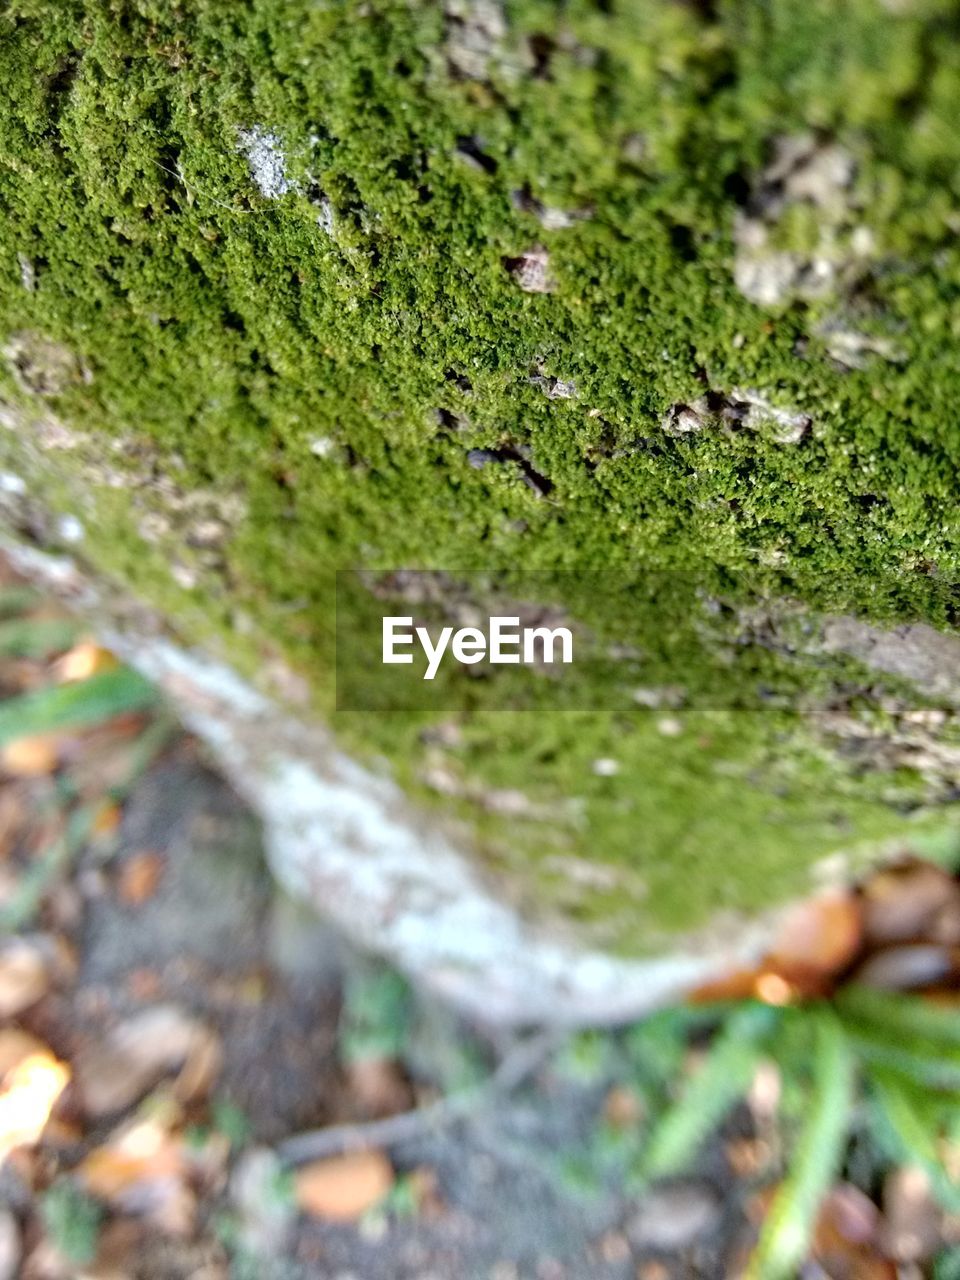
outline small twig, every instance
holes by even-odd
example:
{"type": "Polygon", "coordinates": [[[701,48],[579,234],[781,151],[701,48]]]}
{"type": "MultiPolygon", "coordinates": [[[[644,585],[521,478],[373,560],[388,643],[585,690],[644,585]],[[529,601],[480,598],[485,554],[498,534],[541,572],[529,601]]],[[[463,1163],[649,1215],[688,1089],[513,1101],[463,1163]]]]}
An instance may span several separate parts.
{"type": "Polygon", "coordinates": [[[338,1125],[294,1135],[279,1145],[277,1153],[283,1163],[293,1165],[338,1153],[392,1145],[440,1128],[483,1109],[497,1098],[514,1090],[538,1067],[557,1042],[557,1032],[547,1031],[533,1036],[521,1042],[508,1052],[490,1076],[481,1084],[440,1099],[434,1103],[373,1122],[338,1125]]]}

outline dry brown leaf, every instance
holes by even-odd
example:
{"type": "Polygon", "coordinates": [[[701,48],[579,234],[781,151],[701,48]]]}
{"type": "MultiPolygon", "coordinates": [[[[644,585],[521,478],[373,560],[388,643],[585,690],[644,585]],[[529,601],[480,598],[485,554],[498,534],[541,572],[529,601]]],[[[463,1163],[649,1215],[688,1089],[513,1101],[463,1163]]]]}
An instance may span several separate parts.
{"type": "Polygon", "coordinates": [[[113,1134],[105,1145],[91,1152],[76,1171],[86,1190],[115,1209],[140,1216],[165,1234],[179,1236],[191,1234],[195,1225],[197,1201],[195,1193],[188,1182],[189,1170],[181,1136],[170,1131],[169,1122],[172,1117],[157,1116],[124,1125],[113,1134]]]}
{"type": "Polygon", "coordinates": [[[352,1099],[361,1113],[368,1118],[380,1118],[408,1109],[413,1103],[412,1091],[409,1084],[397,1062],[386,1058],[368,1058],[349,1063],[346,1069],[347,1083],[352,1099]]]}
{"type": "Polygon", "coordinates": [[[115,1027],[102,1042],[80,1052],[76,1061],[79,1089],[85,1110],[90,1116],[99,1117],[117,1112],[137,1101],[164,1076],[182,1071],[180,1097],[195,1097],[212,1083],[220,1067],[220,1051],[218,1038],[201,1022],[174,1006],[160,1005],[136,1014],[115,1027]]]}
{"type": "Polygon", "coordinates": [[[18,836],[23,829],[28,819],[25,788],[10,782],[0,785],[0,859],[7,858],[18,836]]]}
{"type": "Polygon", "coordinates": [[[81,681],[103,672],[114,669],[119,666],[119,661],[113,653],[91,641],[81,641],[59,659],[54,666],[58,681],[64,683],[81,681]]]}
{"type": "Polygon", "coordinates": [[[786,975],[793,969],[831,976],[838,973],[851,963],[860,948],[863,931],[860,904],[853,894],[840,891],[829,891],[797,904],[787,912],[778,931],[774,945],[763,967],[786,975]]]}
{"type": "Polygon", "coordinates": [[[294,1182],[296,1201],[300,1208],[310,1215],[332,1221],[355,1221],[380,1202],[390,1190],[394,1181],[394,1173],[388,1158],[381,1151],[371,1150],[350,1153],[313,1162],[296,1171],[294,1182]]]}
{"type": "Polygon", "coordinates": [[[107,1143],[89,1153],[77,1170],[88,1191],[99,1199],[120,1204],[131,1190],[146,1182],[182,1177],[185,1168],[179,1141],[151,1119],[125,1126],[111,1137],[107,1143]]]}
{"type": "Polygon", "coordinates": [[[723,1001],[746,999],[751,998],[755,993],[756,980],[760,975],[760,970],[738,970],[716,980],[697,987],[688,998],[691,1003],[705,1004],[723,1001]]]}
{"type": "Polygon", "coordinates": [[[223,1064],[222,1046],[219,1038],[213,1030],[201,1025],[196,1032],[190,1050],[176,1079],[174,1089],[178,1099],[185,1103],[207,1096],[219,1075],[223,1064]]]}
{"type": "Polygon", "coordinates": [[[906,990],[917,989],[940,982],[952,975],[960,966],[955,950],[928,944],[914,944],[888,948],[874,953],[852,974],[853,982],[886,990],[906,990]]]}
{"type": "Polygon", "coordinates": [[[164,857],[156,851],[144,850],[133,854],[124,860],[120,868],[117,883],[117,894],[120,900],[130,906],[138,906],[151,898],[157,890],[165,868],[164,857]]]}
{"type": "Polygon", "coordinates": [[[108,801],[100,804],[96,812],[91,825],[91,836],[96,839],[103,839],[113,836],[119,828],[121,817],[121,808],[114,802],[108,801]]]}
{"type": "Polygon", "coordinates": [[[5,772],[15,777],[28,778],[49,775],[57,769],[59,761],[59,748],[56,738],[51,735],[35,735],[16,739],[6,744],[0,751],[0,764],[5,772]]]}
{"type": "Polygon", "coordinates": [[[865,935],[871,945],[880,946],[913,941],[960,942],[960,885],[954,877],[940,867],[928,862],[912,861],[877,871],[867,880],[862,889],[865,935]]]}
{"type": "Polygon", "coordinates": [[[880,1214],[875,1204],[853,1184],[841,1183],[830,1190],[821,1207],[815,1228],[812,1254],[833,1280],[896,1280],[898,1270],[885,1255],[880,1242],[880,1214]]]}
{"type": "Polygon", "coordinates": [[[885,1179],[883,1190],[884,1219],[883,1236],[887,1252],[900,1263],[917,1263],[929,1260],[941,1247],[943,1214],[932,1194],[929,1178],[920,1167],[906,1166],[892,1171],[885,1179]]]}
{"type": "Polygon", "coordinates": [[[14,1017],[38,1002],[49,990],[51,983],[50,967],[47,958],[39,946],[25,939],[13,938],[0,947],[0,1018],[14,1017]]]}
{"type": "Polygon", "coordinates": [[[129,1218],[113,1218],[101,1228],[95,1261],[85,1269],[84,1280],[133,1280],[142,1270],[142,1253],[149,1228],[141,1220],[129,1218]]]}

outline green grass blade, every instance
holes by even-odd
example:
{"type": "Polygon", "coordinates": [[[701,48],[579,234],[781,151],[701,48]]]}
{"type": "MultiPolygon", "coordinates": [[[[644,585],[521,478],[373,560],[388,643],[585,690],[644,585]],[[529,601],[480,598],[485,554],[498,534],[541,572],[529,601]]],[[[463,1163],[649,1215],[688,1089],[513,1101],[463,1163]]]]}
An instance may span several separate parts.
{"type": "Polygon", "coordinates": [[[0,707],[0,748],[16,738],[102,723],[118,715],[150,708],[158,703],[159,695],[155,688],[134,670],[126,667],[119,667],[78,682],[51,686],[9,700],[0,707]]]}
{"type": "Polygon", "coordinates": [[[960,1048],[960,1014],[951,1009],[935,1005],[917,996],[875,990],[853,986],[837,993],[834,1004],[845,1023],[879,1032],[886,1038],[896,1041],[926,1040],[960,1048]]]}
{"type": "Polygon", "coordinates": [[[942,1104],[890,1072],[874,1071],[871,1075],[871,1093],[874,1104],[877,1136],[892,1158],[898,1162],[919,1166],[927,1175],[932,1191],[943,1207],[953,1213],[960,1212],[960,1186],[949,1177],[940,1157],[936,1138],[939,1128],[936,1103],[942,1104]]]}
{"type": "Polygon", "coordinates": [[[834,1177],[842,1157],[855,1097],[856,1072],[854,1058],[840,1023],[829,1013],[817,1015],[810,1108],[793,1154],[790,1171],[781,1186],[767,1216],[747,1272],[748,1280],[792,1280],[808,1252],[819,1206],[834,1177]]]}
{"type": "Polygon", "coordinates": [[[0,623],[0,656],[43,659],[64,651],[72,645],[83,629],[81,624],[74,620],[58,618],[54,619],[15,619],[0,623]]]}
{"type": "Polygon", "coordinates": [[[778,1020],[779,1010],[760,1006],[750,1006],[737,1012],[715,1038],[705,1062],[687,1083],[679,1097],[657,1123],[634,1172],[640,1184],[677,1173],[687,1166],[703,1142],[748,1088],[763,1055],[765,1038],[778,1020]]]}
{"type": "Polygon", "coordinates": [[[7,618],[20,614],[37,604],[40,598],[37,592],[31,587],[24,585],[13,585],[0,589],[0,617],[7,618]]]}
{"type": "Polygon", "coordinates": [[[950,1052],[942,1046],[932,1042],[906,1041],[903,1046],[894,1041],[881,1039],[879,1031],[872,1036],[848,1031],[849,1040],[866,1065],[892,1071],[928,1088],[943,1091],[960,1091],[960,1055],[950,1052]]]}

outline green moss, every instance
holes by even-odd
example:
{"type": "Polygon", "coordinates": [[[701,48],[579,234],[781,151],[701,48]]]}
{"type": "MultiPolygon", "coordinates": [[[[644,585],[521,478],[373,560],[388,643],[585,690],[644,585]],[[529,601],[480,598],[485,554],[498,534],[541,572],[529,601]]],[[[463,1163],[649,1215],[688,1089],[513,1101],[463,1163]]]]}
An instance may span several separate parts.
{"type": "MultiPolygon", "coordinates": [[[[942,0],[886,5],[877,0],[750,0],[701,6],[646,0],[509,3],[503,27],[467,2],[348,4],[11,0],[0,28],[0,335],[41,334],[76,354],[78,372],[33,396],[92,439],[43,474],[48,499],[81,510],[92,558],[177,616],[185,636],[223,643],[247,671],[275,653],[308,674],[320,710],[332,710],[333,574],[338,567],[557,568],[713,567],[731,597],[781,591],[814,606],[952,621],[950,592],[931,601],[928,573],[950,586],[958,572],[960,189],[960,7],[942,0]],[[769,217],[772,247],[811,255],[828,229],[840,269],[822,296],[757,307],[734,284],[736,218],[755,203],[776,138],[812,131],[852,156],[856,174],[836,210],[801,201],[769,217]],[[689,438],[670,438],[660,426],[671,405],[695,401],[705,392],[751,388],[814,422],[798,444],[712,422],[689,438]],[[144,468],[189,492],[235,496],[244,506],[215,555],[205,554],[176,519],[152,548],[140,540],[144,514],[161,507],[144,468]],[[240,133],[259,130],[283,147],[285,193],[267,199],[253,182],[240,133]],[[511,465],[471,469],[468,449],[524,446],[553,487],[539,498],[511,465]],[[548,248],[552,293],[525,293],[504,264],[540,243],[548,248]],[[839,328],[887,343],[895,360],[869,353],[851,370],[832,357],[829,333],[839,328]],[[576,398],[551,399],[531,376],[575,382],[576,398]],[[129,484],[94,485],[90,468],[107,460],[129,484]],[[544,228],[535,203],[575,215],[560,229],[544,228]],[[198,574],[193,592],[170,580],[171,559],[198,574]]],[[[666,739],[612,684],[597,685],[591,712],[510,713],[470,698],[454,706],[464,737],[445,765],[478,788],[519,787],[557,820],[506,818],[463,796],[454,805],[478,832],[490,864],[524,871],[527,898],[572,896],[559,856],[627,868],[629,913],[610,912],[610,893],[588,885],[565,910],[598,918],[615,938],[695,921],[716,904],[751,907],[799,888],[808,863],[830,848],[899,829],[901,808],[926,793],[917,778],[856,777],[801,707],[747,717],[734,734],[720,712],[693,708],[680,739],[666,739]],[[591,761],[614,754],[622,767],[614,779],[593,776],[591,761]]],[[[430,757],[420,735],[428,716],[342,718],[341,731],[355,749],[386,752],[414,790],[430,757]]]]}

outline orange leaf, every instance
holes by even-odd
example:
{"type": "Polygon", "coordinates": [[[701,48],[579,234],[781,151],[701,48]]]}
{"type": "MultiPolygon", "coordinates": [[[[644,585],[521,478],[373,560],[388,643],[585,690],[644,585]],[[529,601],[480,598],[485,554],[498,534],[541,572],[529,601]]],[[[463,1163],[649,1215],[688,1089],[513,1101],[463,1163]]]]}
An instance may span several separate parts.
{"type": "Polygon", "coordinates": [[[687,997],[691,1003],[701,1004],[746,999],[754,996],[756,982],[761,970],[740,970],[698,987],[687,997]]]}
{"type": "Polygon", "coordinates": [[[334,1221],[355,1221],[381,1201],[393,1186],[394,1174],[390,1162],[382,1152],[373,1150],[350,1153],[316,1161],[301,1168],[295,1175],[295,1196],[301,1209],[310,1215],[334,1221]]]}
{"type": "Polygon", "coordinates": [[[120,825],[121,811],[118,805],[112,802],[104,802],[98,808],[91,825],[91,832],[94,837],[101,839],[115,834],[120,825]]]}
{"type": "Polygon", "coordinates": [[[132,1188],[146,1182],[181,1175],[182,1161],[178,1145],[161,1132],[153,1133],[153,1126],[146,1122],[127,1132],[121,1140],[96,1149],[89,1154],[80,1166],[79,1171],[87,1188],[94,1196],[109,1201],[118,1200],[132,1188]]]}
{"type": "Polygon", "coordinates": [[[151,898],[156,891],[164,871],[164,858],[156,851],[142,851],[132,855],[123,862],[120,868],[117,885],[117,894],[121,901],[131,906],[138,906],[151,898]]]}
{"type": "Polygon", "coordinates": [[[862,941],[862,923],[860,905],[851,893],[830,891],[799,903],[787,912],[781,924],[772,950],[764,967],[786,974],[793,968],[831,976],[843,970],[856,956],[862,941]]]}
{"type": "Polygon", "coordinates": [[[5,745],[0,753],[0,763],[7,773],[17,777],[32,777],[47,776],[56,770],[59,760],[59,750],[55,739],[49,735],[38,735],[15,739],[5,745]]]}

